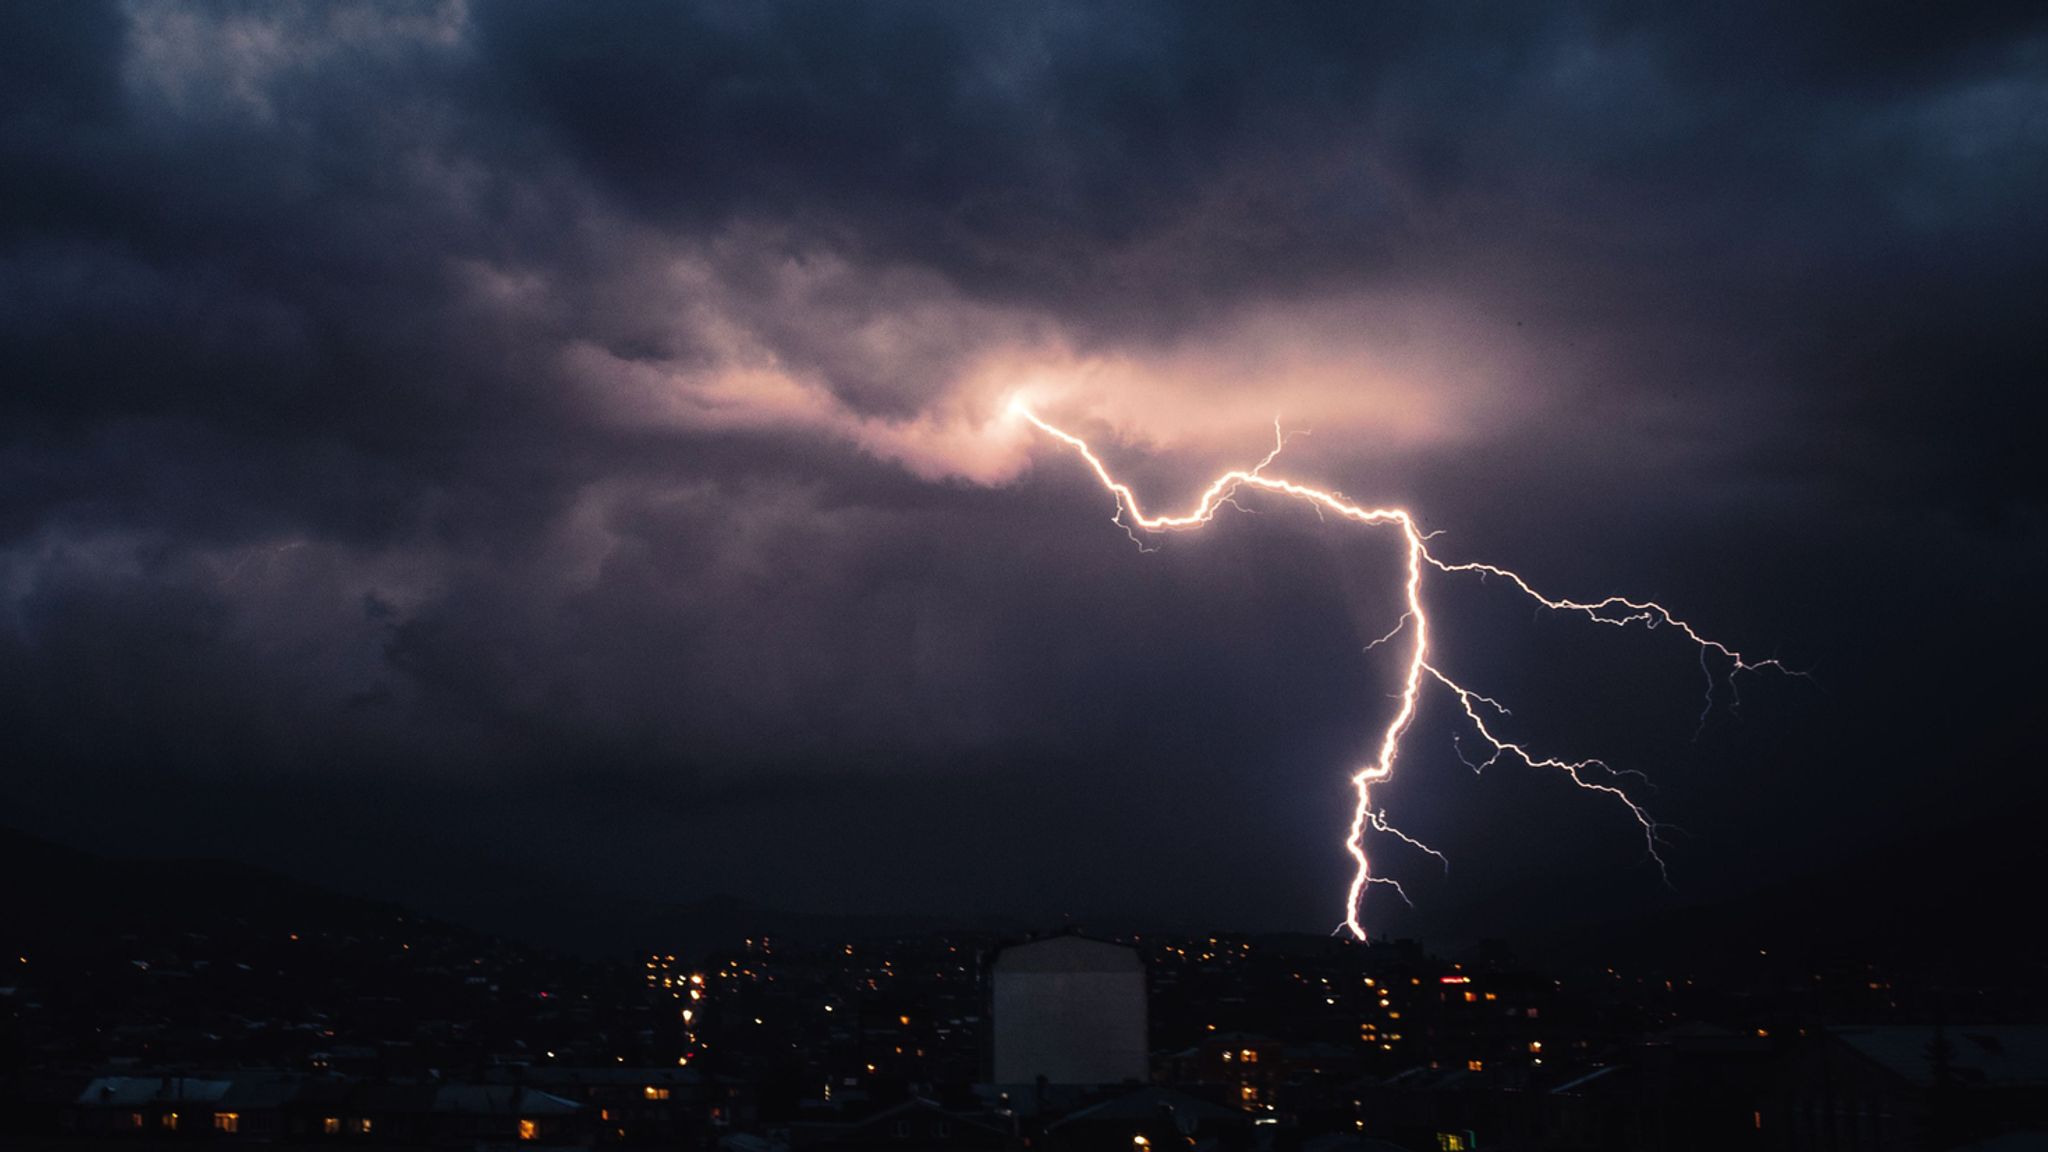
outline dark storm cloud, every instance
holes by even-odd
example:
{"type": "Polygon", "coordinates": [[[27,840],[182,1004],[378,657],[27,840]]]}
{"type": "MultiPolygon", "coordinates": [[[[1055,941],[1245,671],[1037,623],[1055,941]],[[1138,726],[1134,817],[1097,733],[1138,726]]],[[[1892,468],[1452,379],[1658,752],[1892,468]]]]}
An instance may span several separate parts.
{"type": "MultiPolygon", "coordinates": [[[[1872,782],[1851,823],[1908,797],[1899,763],[1948,739],[1968,686],[1947,682],[1895,747],[1852,732],[1915,685],[1901,669],[1984,654],[1979,640],[1905,613],[1960,598],[2011,611],[2010,577],[2042,562],[2038,486],[2018,479],[2038,421],[2048,84],[2042,16],[2027,5],[1868,10],[1255,6],[133,6],[0,13],[0,670],[21,822],[81,837],[179,827],[272,861],[310,850],[394,888],[446,853],[501,860],[504,837],[547,839],[575,887],[628,868],[673,877],[759,850],[722,884],[813,903],[810,856],[912,901],[1055,907],[1096,867],[1131,877],[1116,908],[1321,918],[1334,879],[1343,765],[1367,740],[1383,671],[1356,650],[1388,624],[1373,545],[1327,539],[1282,516],[1152,557],[1130,553],[1095,494],[995,430],[997,397],[1040,364],[1128,399],[1119,413],[1072,385],[1064,398],[1141,444],[1154,421],[1197,458],[1254,447],[1273,387],[1318,427],[1305,465],[1355,491],[1418,501],[1461,551],[1529,565],[1566,590],[1643,589],[1840,674],[1836,702],[1698,751],[1656,741],[1668,718],[1600,719],[1555,738],[1697,765],[1668,800],[1723,835],[1695,877],[1754,829],[1749,787],[1784,788],[1794,815],[1841,788],[1837,754],[1872,782]],[[296,841],[263,829],[317,798],[354,829],[296,841]]],[[[1467,795],[1408,789],[1416,824],[1483,861],[1513,812],[1550,813],[1548,794],[1467,795]]],[[[1489,671],[1537,696],[1554,677],[1535,642],[1489,671]]],[[[1976,726],[1970,754],[1996,757],[2012,727],[1976,726]]],[[[1606,863],[1633,864],[1626,826],[1606,863]]]]}

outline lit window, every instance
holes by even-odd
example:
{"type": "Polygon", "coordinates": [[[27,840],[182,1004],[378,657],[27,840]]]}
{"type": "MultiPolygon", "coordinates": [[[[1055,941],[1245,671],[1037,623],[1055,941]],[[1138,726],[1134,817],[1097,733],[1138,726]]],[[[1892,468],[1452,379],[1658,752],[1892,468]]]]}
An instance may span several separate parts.
{"type": "Polygon", "coordinates": [[[1240,1089],[1241,1100],[1246,1103],[1255,1103],[1258,1099],[1258,1090],[1256,1086],[1251,1084],[1243,1084],[1240,1089]]]}
{"type": "Polygon", "coordinates": [[[142,1114],[138,1112],[130,1115],[130,1126],[136,1128],[140,1128],[144,1126],[144,1118],[142,1114]]]}
{"type": "Polygon", "coordinates": [[[239,1117],[237,1112],[215,1112],[213,1116],[213,1126],[216,1130],[231,1134],[239,1131],[239,1117]]]}
{"type": "Polygon", "coordinates": [[[1243,1063],[1256,1063],[1258,1060],[1258,1054],[1255,1050],[1249,1049],[1244,1049],[1239,1053],[1240,1059],[1243,1063]]]}
{"type": "Polygon", "coordinates": [[[518,1138],[522,1141],[533,1141],[538,1137],[539,1127],[535,1120],[522,1118],[518,1122],[518,1138]]]}
{"type": "Polygon", "coordinates": [[[671,1095],[671,1088],[649,1085],[643,1089],[644,1098],[648,1100],[669,1100],[671,1095]]]}
{"type": "Polygon", "coordinates": [[[1467,1061],[1467,1070],[1471,1072],[1483,1072],[1483,1061],[1478,1059],[1472,1059],[1467,1061]]]}
{"type": "Polygon", "coordinates": [[[171,1131],[176,1131],[178,1126],[178,1113],[174,1112],[166,1112],[161,1119],[161,1126],[165,1129],[171,1131]]]}
{"type": "Polygon", "coordinates": [[[340,1117],[325,1117],[322,1121],[322,1130],[324,1134],[332,1135],[339,1134],[341,1127],[340,1117]]]}
{"type": "Polygon", "coordinates": [[[354,1129],[358,1134],[365,1135],[370,1134],[373,1128],[373,1124],[371,1119],[367,1117],[361,1117],[354,1120],[353,1125],[354,1129]]]}
{"type": "Polygon", "coordinates": [[[1463,1134],[1455,1133],[1439,1133],[1437,1137],[1439,1152],[1467,1152],[1469,1146],[1463,1134]]]}

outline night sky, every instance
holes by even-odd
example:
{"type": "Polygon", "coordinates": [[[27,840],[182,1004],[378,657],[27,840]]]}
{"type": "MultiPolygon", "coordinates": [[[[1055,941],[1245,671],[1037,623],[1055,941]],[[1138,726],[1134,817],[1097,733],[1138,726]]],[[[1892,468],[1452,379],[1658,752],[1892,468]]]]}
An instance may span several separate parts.
{"type": "Polygon", "coordinates": [[[1417,513],[1442,557],[1510,565],[1556,595],[1653,595],[1718,639],[1813,672],[1743,677],[1695,735],[1705,679],[1681,637],[1575,624],[1468,576],[1430,582],[1441,663],[1515,709],[1513,735],[1647,773],[1643,802],[1674,830],[1666,888],[1624,809],[1522,768],[1466,769],[1449,700],[1428,698],[1385,806],[1453,864],[1382,846],[1418,909],[1375,892],[1368,927],[1449,936],[1740,898],[1779,877],[1862,867],[1877,892],[1908,872],[1975,886],[1980,866],[1929,847],[2021,826],[2043,757],[2034,734],[2047,532],[2038,459],[2048,332],[2048,10],[2037,4],[1531,5],[1359,2],[1303,5],[4,5],[0,26],[0,824],[100,853],[223,857],[481,922],[725,893],[779,908],[1326,929],[1341,917],[1350,775],[1387,719],[1399,653],[1364,648],[1398,617],[1399,539],[1250,495],[1205,531],[1134,548],[1081,464],[1005,414],[1013,394],[1092,439],[1154,505],[1183,505],[1217,467],[1257,460],[1278,417],[1298,429],[1280,471],[1417,513]]]}

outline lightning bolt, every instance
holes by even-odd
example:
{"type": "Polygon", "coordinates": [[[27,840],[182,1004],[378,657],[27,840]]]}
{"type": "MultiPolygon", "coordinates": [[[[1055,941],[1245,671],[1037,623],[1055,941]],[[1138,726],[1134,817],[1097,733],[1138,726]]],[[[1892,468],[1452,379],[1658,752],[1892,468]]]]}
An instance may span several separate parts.
{"type": "Polygon", "coordinates": [[[1195,529],[1207,524],[1243,490],[1258,490],[1304,502],[1321,515],[1333,515],[1355,523],[1395,528],[1405,547],[1404,581],[1405,612],[1391,631],[1365,647],[1370,651],[1406,633],[1410,639],[1397,706],[1379,737],[1376,757],[1351,774],[1355,803],[1344,848],[1355,865],[1340,929],[1365,940],[1359,912],[1368,885],[1385,884],[1407,899],[1397,880],[1374,873],[1365,843],[1368,831],[1384,833],[1449,865],[1443,854],[1392,826],[1372,803],[1371,788],[1392,778],[1404,738],[1416,718],[1425,688],[1440,685],[1455,700],[1473,732],[1491,751],[1480,769],[1505,757],[1534,768],[1557,772],[1581,789],[1609,796],[1628,812],[1641,829],[1648,857],[1664,872],[1659,823],[1616,780],[1641,774],[1614,769],[1598,759],[1570,760],[1537,753],[1496,733],[1488,719],[1509,715],[1503,704],[1460,683],[1430,661],[1431,622],[1421,595],[1426,574],[1432,571],[1500,579],[1539,606],[1614,627],[1673,628],[1697,648],[1709,682],[1701,723],[1713,706],[1713,658],[1725,663],[1732,701],[1734,676],[1763,669],[1790,671],[1776,659],[1751,659],[1722,642],[1708,637],[1658,603],[1615,596],[1585,602],[1544,595],[1513,570],[1482,562],[1446,562],[1430,552],[1430,537],[1404,508],[1358,506],[1338,494],[1265,473],[1286,446],[1287,435],[1275,421],[1275,445],[1255,467],[1226,470],[1203,488],[1190,512],[1147,515],[1135,492],[1116,477],[1085,440],[1043,419],[1019,398],[1011,400],[1010,411],[1078,455],[1115,500],[1114,520],[1141,549],[1148,548],[1140,533],[1154,534],[1195,529]]]}

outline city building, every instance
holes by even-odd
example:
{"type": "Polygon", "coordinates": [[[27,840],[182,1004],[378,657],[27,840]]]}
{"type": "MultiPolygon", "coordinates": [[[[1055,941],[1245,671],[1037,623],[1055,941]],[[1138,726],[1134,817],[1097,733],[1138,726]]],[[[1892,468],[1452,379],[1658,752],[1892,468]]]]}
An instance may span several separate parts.
{"type": "Polygon", "coordinates": [[[1147,1006],[1144,965],[1134,948],[1071,935],[1031,941],[1006,948],[997,955],[993,968],[993,1083],[1005,1085],[1099,1085],[1148,1080],[1147,1006]]]}

